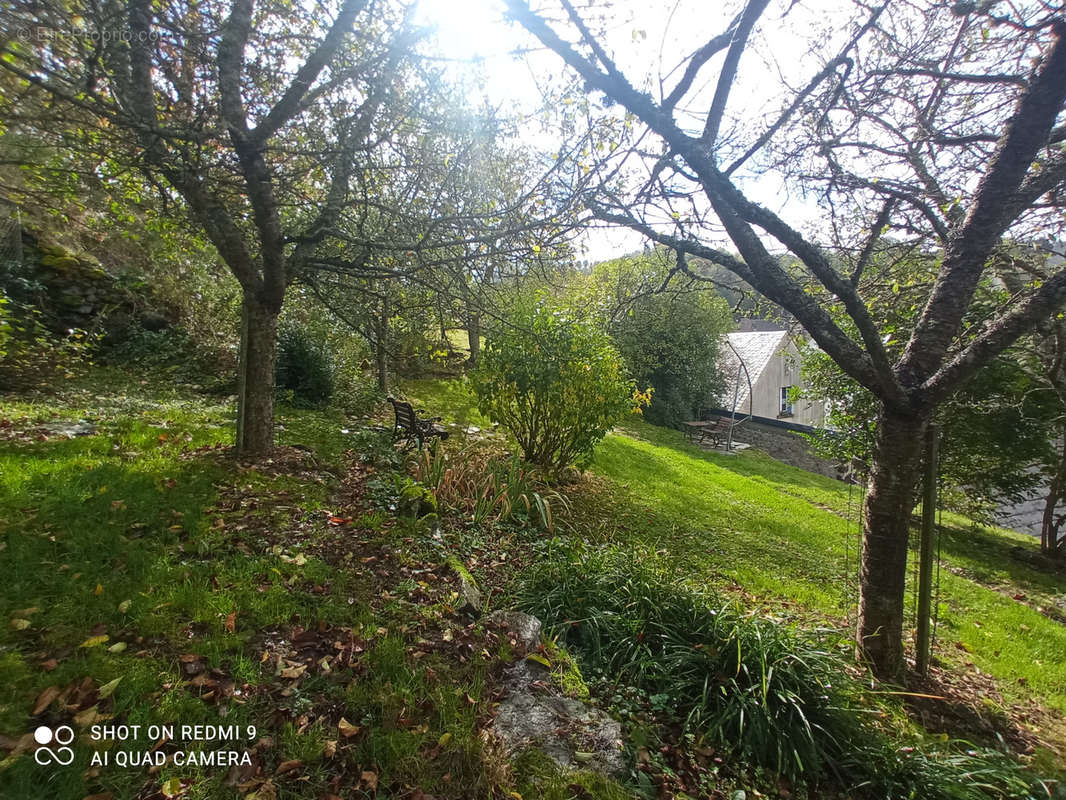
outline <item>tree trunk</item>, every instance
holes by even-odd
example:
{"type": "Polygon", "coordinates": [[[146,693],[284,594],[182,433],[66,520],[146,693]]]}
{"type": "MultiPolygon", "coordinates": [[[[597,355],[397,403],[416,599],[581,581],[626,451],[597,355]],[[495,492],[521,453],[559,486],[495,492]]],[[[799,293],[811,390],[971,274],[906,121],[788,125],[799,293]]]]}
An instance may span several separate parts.
{"type": "Polygon", "coordinates": [[[1050,482],[1046,495],[1041,528],[1041,549],[1044,554],[1050,556],[1056,556],[1060,554],[1058,540],[1061,521],[1056,519],[1056,511],[1063,492],[1063,488],[1066,483],[1066,436],[1060,444],[1061,455],[1056,471],[1050,482]]]}
{"type": "Polygon", "coordinates": [[[869,490],[866,498],[860,582],[860,608],[857,637],[860,655],[880,678],[900,682],[904,674],[903,641],[903,619],[910,519],[915,502],[914,490],[919,473],[924,432],[928,416],[902,416],[883,409],[879,416],[871,466],[869,490]]]}
{"type": "Polygon", "coordinates": [[[376,359],[378,386],[383,393],[388,391],[388,377],[387,366],[388,329],[389,307],[388,298],[383,296],[380,316],[376,323],[377,330],[376,335],[377,340],[376,359]]]}
{"type": "Polygon", "coordinates": [[[480,314],[476,312],[470,312],[467,317],[467,331],[469,343],[469,348],[468,367],[472,369],[477,367],[480,354],[480,314]]]}
{"type": "Polygon", "coordinates": [[[273,448],[276,334],[279,311],[264,304],[250,292],[245,292],[242,308],[242,319],[238,386],[237,455],[241,457],[256,458],[269,453],[273,448]]]}

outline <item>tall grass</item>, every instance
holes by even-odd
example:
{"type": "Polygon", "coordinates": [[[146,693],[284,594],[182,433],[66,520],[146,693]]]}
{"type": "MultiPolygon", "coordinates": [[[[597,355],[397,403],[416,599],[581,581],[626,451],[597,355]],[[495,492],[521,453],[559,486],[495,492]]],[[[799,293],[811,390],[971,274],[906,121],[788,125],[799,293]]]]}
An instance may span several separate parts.
{"type": "Polygon", "coordinates": [[[933,754],[914,737],[901,747],[868,721],[880,715],[873,697],[847,671],[848,644],[830,632],[800,633],[779,621],[745,614],[737,605],[674,579],[650,560],[613,548],[565,547],[550,554],[533,567],[519,594],[519,605],[535,614],[583,655],[590,665],[655,695],[665,695],[685,727],[716,748],[797,782],[815,783],[826,780],[873,797],[969,798],[1034,796],[1018,767],[1006,757],[969,755],[969,745],[949,747],[933,754]]]}
{"type": "Polygon", "coordinates": [[[467,448],[449,455],[444,448],[437,445],[419,454],[412,469],[415,479],[432,490],[440,505],[469,515],[474,524],[481,525],[492,522],[529,521],[550,532],[554,528],[553,505],[566,509],[568,505],[565,497],[540,485],[531,469],[514,454],[505,460],[478,448],[467,448]]]}

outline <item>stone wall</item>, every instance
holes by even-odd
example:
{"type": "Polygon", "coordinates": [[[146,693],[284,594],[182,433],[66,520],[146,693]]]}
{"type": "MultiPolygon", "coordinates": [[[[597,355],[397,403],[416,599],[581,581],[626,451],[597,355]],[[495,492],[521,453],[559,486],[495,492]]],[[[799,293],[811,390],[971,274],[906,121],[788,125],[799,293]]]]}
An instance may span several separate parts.
{"type": "Polygon", "coordinates": [[[841,474],[835,463],[814,455],[808,442],[796,431],[770,424],[761,423],[753,419],[744,423],[735,433],[734,437],[736,441],[748,443],[754,447],[764,451],[776,459],[793,466],[832,478],[839,478],[841,474]]]}
{"type": "Polygon", "coordinates": [[[171,320],[154,309],[149,289],[134,276],[110,271],[88,254],[77,253],[23,228],[21,232],[19,258],[0,265],[0,286],[10,298],[25,307],[36,309],[39,313],[39,321],[54,332],[61,335],[72,329],[100,331],[113,335],[124,330],[136,321],[148,329],[158,330],[169,325],[171,320]]]}
{"type": "MultiPolygon", "coordinates": [[[[1045,477],[1026,499],[1015,503],[1003,503],[996,510],[997,524],[1010,529],[1037,537],[1041,536],[1044,509],[1046,494],[1049,488],[1049,482],[1045,477]]],[[[1037,471],[1036,467],[1030,467],[1029,473],[1037,471]]],[[[1056,448],[1061,448],[1061,443],[1056,443],[1056,448]]]]}

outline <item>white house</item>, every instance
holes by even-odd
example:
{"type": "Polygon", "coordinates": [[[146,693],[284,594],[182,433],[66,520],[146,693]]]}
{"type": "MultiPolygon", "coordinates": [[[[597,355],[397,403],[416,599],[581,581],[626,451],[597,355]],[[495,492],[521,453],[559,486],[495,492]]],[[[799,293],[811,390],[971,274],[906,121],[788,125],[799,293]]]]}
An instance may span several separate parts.
{"type": "Polygon", "coordinates": [[[823,424],[825,415],[824,405],[820,402],[804,399],[793,399],[794,391],[805,389],[800,368],[800,353],[789,333],[783,330],[761,331],[739,331],[728,334],[728,341],[721,351],[719,366],[725,378],[726,388],[719,398],[719,409],[727,411],[735,409],[737,417],[746,416],[817,428],[823,424]]]}

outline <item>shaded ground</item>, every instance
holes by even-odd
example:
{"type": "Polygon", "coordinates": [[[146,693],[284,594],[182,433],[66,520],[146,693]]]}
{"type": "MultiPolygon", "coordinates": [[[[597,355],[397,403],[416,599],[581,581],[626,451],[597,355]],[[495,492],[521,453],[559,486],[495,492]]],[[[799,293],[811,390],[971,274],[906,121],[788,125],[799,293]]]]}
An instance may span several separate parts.
{"type": "Polygon", "coordinates": [[[523,653],[504,630],[489,629],[456,612],[456,578],[443,564],[445,550],[459,555],[482,580],[518,560],[523,547],[510,536],[481,537],[459,531],[438,539],[428,526],[395,517],[396,458],[387,437],[328,415],[281,411],[281,447],[269,461],[251,467],[234,462],[228,451],[230,409],[175,395],[165,399],[130,388],[129,394],[71,394],[43,405],[7,400],[0,407],[6,441],[0,443],[0,567],[9,578],[0,588],[0,672],[0,797],[57,798],[187,798],[458,797],[529,792],[564,798],[571,783],[612,797],[611,786],[598,776],[566,775],[538,762],[512,768],[487,732],[500,694],[500,672],[523,653]],[[74,764],[48,769],[34,763],[32,732],[39,725],[74,729],[74,764]],[[53,417],[91,419],[97,432],[85,437],[42,436],[39,429],[53,417]],[[219,749],[236,752],[242,764],[179,766],[174,754],[219,749]],[[181,724],[236,726],[237,737],[222,744],[180,734],[181,724]],[[142,725],[140,737],[92,739],[92,724],[142,725]],[[179,726],[170,740],[144,738],[152,724],[179,726]],[[130,752],[137,763],[118,767],[119,752],[130,752]],[[108,763],[93,765],[94,753],[108,754],[108,763]]]}

